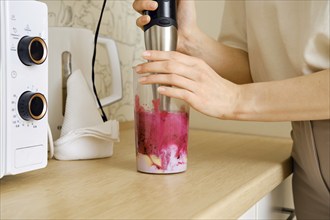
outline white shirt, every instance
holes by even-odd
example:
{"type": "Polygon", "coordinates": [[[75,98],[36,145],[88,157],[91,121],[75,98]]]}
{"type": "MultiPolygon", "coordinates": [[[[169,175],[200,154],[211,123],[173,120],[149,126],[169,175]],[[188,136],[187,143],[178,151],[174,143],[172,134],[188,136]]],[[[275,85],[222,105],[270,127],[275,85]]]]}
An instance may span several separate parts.
{"type": "Polygon", "coordinates": [[[329,0],[301,0],[287,1],[283,0],[275,1],[263,0],[259,1],[253,0],[240,1],[234,0],[227,0],[224,10],[222,27],[220,32],[219,41],[229,46],[242,49],[248,52],[252,77],[255,82],[277,80],[289,78],[307,74],[330,68],[330,63],[329,4],[329,0]]]}

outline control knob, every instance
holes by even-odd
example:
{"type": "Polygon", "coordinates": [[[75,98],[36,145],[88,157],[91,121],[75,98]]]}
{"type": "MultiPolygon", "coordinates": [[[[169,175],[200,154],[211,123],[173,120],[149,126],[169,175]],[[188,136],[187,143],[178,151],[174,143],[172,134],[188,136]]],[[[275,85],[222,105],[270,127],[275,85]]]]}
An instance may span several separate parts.
{"type": "Polygon", "coordinates": [[[47,110],[47,102],[45,96],[40,93],[36,93],[29,91],[25,91],[20,97],[18,101],[18,110],[19,114],[24,120],[28,121],[33,119],[34,120],[38,120],[42,119],[45,115],[47,110]]]}
{"type": "Polygon", "coordinates": [[[22,63],[28,66],[35,65],[39,65],[43,63],[46,60],[47,56],[47,47],[45,42],[42,38],[38,37],[35,37],[25,36],[19,41],[18,46],[18,55],[22,63]]]}

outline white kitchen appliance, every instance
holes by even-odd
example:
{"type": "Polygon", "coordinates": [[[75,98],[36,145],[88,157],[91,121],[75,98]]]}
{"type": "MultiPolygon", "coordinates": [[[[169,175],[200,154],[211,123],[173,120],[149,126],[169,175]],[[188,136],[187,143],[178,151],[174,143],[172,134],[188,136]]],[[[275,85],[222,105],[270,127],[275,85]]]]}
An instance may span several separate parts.
{"type": "MultiPolygon", "coordinates": [[[[60,136],[62,125],[63,125],[67,93],[67,81],[70,75],[75,71],[80,70],[84,77],[92,94],[92,61],[94,46],[94,33],[89,29],[73,27],[49,27],[49,122],[54,140],[57,140],[60,136]]],[[[102,106],[106,106],[122,99],[122,78],[120,66],[119,55],[115,41],[108,37],[98,37],[98,43],[106,48],[107,61],[111,69],[111,74],[109,77],[103,76],[110,81],[111,79],[110,94],[100,100],[102,106]]],[[[82,115],[77,114],[76,117],[86,121],[86,117],[82,115]]],[[[98,106],[96,100],[95,98],[95,106],[98,106]]],[[[86,111],[86,109],[81,109],[81,111],[86,111]]]]}
{"type": "Polygon", "coordinates": [[[48,65],[47,56],[48,52],[47,48],[48,40],[48,14],[46,4],[37,1],[27,0],[1,0],[0,3],[0,74],[0,81],[1,85],[0,90],[0,136],[0,178],[6,175],[17,174],[45,167],[47,164],[47,106],[48,82],[48,65]]]}

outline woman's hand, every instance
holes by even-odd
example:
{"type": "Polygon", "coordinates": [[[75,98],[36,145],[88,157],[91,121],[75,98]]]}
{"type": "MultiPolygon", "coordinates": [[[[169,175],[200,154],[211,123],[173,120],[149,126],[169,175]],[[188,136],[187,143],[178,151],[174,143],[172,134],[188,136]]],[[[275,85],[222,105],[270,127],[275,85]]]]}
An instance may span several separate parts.
{"type": "MultiPolygon", "coordinates": [[[[194,1],[190,0],[177,0],[177,12],[178,34],[178,40],[177,51],[179,51],[188,54],[188,50],[187,45],[192,44],[189,42],[196,42],[196,40],[201,33],[197,25],[196,18],[196,14],[195,5],[194,1]]],[[[141,14],[141,16],[137,18],[136,22],[137,26],[141,28],[150,22],[150,15],[144,15],[143,12],[144,10],[152,11],[156,10],[158,6],[157,1],[149,0],[135,0],[133,3],[133,7],[137,12],[141,14]]]]}
{"type": "Polygon", "coordinates": [[[182,54],[178,52],[148,51],[143,53],[143,58],[154,62],[149,62],[141,64],[135,67],[135,71],[140,74],[149,73],[162,73],[160,74],[151,74],[140,78],[139,82],[143,84],[157,84],[173,86],[174,87],[162,86],[158,87],[158,92],[163,95],[184,100],[185,101],[198,111],[210,116],[225,119],[234,119],[236,109],[237,101],[240,95],[240,86],[237,85],[226,80],[221,77],[201,59],[182,54]]]}
{"type": "Polygon", "coordinates": [[[150,22],[150,17],[149,15],[145,15],[144,16],[143,11],[147,10],[148,11],[154,11],[157,9],[158,5],[157,1],[149,0],[135,0],[132,5],[135,10],[139,13],[141,14],[141,16],[137,18],[136,22],[137,26],[143,29],[143,25],[144,26],[150,22]]]}

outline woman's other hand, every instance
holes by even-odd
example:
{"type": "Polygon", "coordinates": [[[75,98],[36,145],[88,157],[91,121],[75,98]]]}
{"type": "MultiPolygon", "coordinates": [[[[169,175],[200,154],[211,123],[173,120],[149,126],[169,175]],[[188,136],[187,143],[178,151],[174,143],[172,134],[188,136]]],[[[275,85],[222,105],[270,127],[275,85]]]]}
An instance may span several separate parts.
{"type": "MultiPolygon", "coordinates": [[[[187,54],[189,54],[189,50],[188,48],[191,44],[196,42],[199,37],[201,33],[197,25],[195,5],[194,1],[190,0],[177,0],[177,12],[178,34],[178,40],[177,51],[187,54]]],[[[134,10],[141,14],[141,16],[137,18],[136,22],[137,26],[141,28],[150,22],[150,15],[143,15],[143,11],[147,10],[149,11],[153,11],[157,9],[158,5],[157,1],[151,0],[135,0],[132,5],[134,10]]]]}

